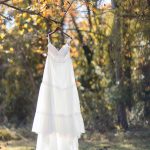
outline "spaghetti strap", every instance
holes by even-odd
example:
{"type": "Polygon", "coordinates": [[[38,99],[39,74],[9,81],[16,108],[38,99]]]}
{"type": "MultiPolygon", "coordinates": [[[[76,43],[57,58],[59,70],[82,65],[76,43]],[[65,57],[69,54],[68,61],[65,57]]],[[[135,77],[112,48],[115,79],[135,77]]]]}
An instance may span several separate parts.
{"type": "Polygon", "coordinates": [[[51,43],[50,40],[49,33],[48,36],[48,44],[51,43]]]}
{"type": "Polygon", "coordinates": [[[69,46],[72,39],[70,38],[69,39],[68,38],[66,42],[69,46]]]}

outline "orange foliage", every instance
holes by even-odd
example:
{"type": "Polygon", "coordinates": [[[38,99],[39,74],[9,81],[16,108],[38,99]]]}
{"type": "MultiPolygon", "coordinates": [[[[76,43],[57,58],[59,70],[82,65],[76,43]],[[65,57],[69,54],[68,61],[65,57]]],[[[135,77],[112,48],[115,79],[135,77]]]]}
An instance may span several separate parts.
{"type": "Polygon", "coordinates": [[[15,4],[22,3],[24,1],[22,0],[12,0],[12,3],[15,4]]]}

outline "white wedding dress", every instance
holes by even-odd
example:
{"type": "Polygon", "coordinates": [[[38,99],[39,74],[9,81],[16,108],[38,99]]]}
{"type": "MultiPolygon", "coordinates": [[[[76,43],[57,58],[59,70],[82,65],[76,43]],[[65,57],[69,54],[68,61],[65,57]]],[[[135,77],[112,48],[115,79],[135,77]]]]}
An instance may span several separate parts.
{"type": "Polygon", "coordinates": [[[53,45],[51,43],[48,35],[48,54],[46,58],[45,66],[44,70],[43,77],[40,87],[39,92],[37,103],[36,110],[33,122],[32,132],[38,133],[36,146],[36,150],[78,150],[78,140],[83,132],[85,133],[84,123],[80,109],[80,104],[78,92],[75,80],[74,73],[71,56],[70,55],[70,40],[69,38],[64,46],[59,50],[53,45]]]}

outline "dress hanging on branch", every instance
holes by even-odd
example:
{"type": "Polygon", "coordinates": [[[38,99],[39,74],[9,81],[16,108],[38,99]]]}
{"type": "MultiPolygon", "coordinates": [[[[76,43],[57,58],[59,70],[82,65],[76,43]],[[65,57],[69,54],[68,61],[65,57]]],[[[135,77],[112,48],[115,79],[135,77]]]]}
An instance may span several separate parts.
{"type": "Polygon", "coordinates": [[[72,60],[70,56],[70,44],[71,38],[68,39],[65,45],[59,50],[51,43],[48,35],[48,56],[47,54],[44,70],[42,81],[40,86],[38,98],[37,103],[36,110],[33,122],[32,132],[38,133],[36,146],[36,150],[78,150],[78,140],[81,136],[82,133],[85,133],[84,123],[80,109],[80,104],[78,92],[75,80],[74,72],[73,67],[72,60]]]}

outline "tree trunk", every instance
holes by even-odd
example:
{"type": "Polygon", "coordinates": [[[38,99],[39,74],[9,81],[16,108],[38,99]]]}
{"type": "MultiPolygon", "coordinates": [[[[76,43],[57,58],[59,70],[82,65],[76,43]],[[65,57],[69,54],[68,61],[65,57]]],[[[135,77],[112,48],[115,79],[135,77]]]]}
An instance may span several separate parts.
{"type": "Polygon", "coordinates": [[[112,42],[114,43],[113,46],[114,53],[115,67],[115,77],[116,85],[118,89],[118,94],[121,94],[116,102],[117,110],[116,110],[117,112],[118,124],[123,128],[126,130],[128,129],[128,124],[127,120],[126,107],[124,100],[123,92],[124,88],[123,79],[123,73],[122,56],[122,25],[121,18],[119,18],[117,14],[115,14],[114,23],[113,31],[111,32],[113,33],[112,40],[113,38],[112,42]]]}
{"type": "Polygon", "coordinates": [[[118,103],[117,110],[118,123],[122,128],[123,126],[123,129],[127,130],[128,129],[128,125],[126,112],[126,108],[124,102],[123,103],[122,101],[118,103]]]}

